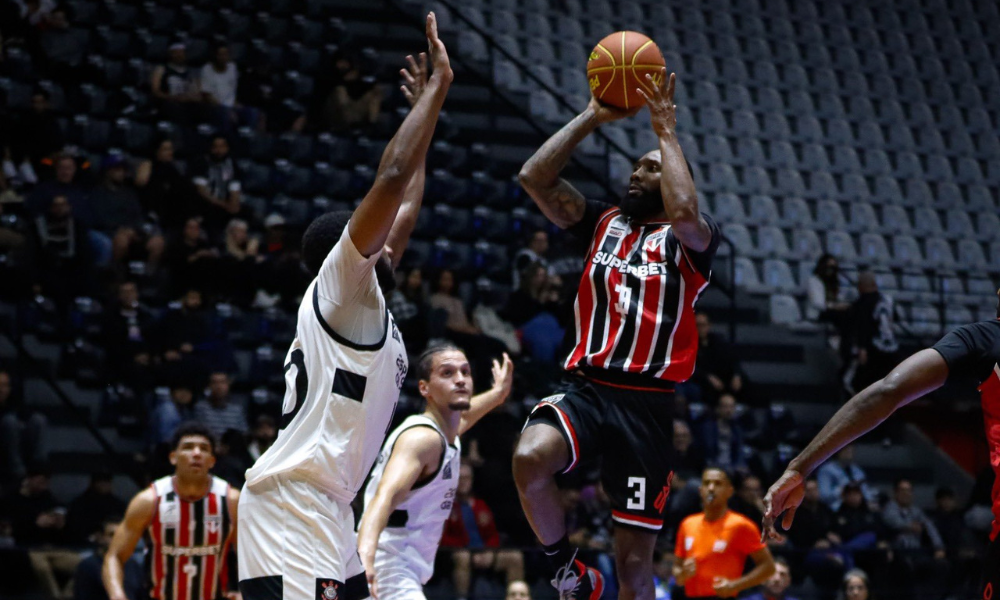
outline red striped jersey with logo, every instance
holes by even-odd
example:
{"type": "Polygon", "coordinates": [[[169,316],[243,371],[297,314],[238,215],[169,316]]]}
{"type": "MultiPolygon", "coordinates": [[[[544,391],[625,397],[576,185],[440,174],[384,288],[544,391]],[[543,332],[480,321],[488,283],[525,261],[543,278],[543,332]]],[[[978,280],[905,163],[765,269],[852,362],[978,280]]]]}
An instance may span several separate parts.
{"type": "Polygon", "coordinates": [[[985,431],[990,454],[990,464],[996,476],[992,491],[992,510],[994,517],[990,539],[995,540],[1000,534],[1000,319],[979,322],[959,327],[943,337],[933,348],[942,355],[949,367],[949,380],[958,379],[977,383],[984,417],[985,431]]]}
{"type": "Polygon", "coordinates": [[[226,560],[231,540],[232,523],[227,499],[229,484],[217,477],[213,477],[209,493],[199,500],[183,501],[176,492],[174,476],[160,478],[151,484],[156,495],[153,518],[147,532],[148,553],[146,557],[150,580],[150,597],[157,600],[217,600],[227,591],[228,575],[226,560]]]}
{"type": "Polygon", "coordinates": [[[712,241],[704,252],[696,252],[683,246],[675,236],[668,222],[636,223],[625,217],[617,207],[594,201],[587,201],[587,211],[583,220],[571,229],[578,236],[593,232],[575,304],[576,342],[564,365],[567,370],[590,367],[676,382],[685,381],[693,373],[698,346],[698,335],[695,327],[694,308],[698,298],[707,285],[711,274],[711,262],[720,241],[719,228],[709,216],[703,215],[712,232],[712,241]]]}

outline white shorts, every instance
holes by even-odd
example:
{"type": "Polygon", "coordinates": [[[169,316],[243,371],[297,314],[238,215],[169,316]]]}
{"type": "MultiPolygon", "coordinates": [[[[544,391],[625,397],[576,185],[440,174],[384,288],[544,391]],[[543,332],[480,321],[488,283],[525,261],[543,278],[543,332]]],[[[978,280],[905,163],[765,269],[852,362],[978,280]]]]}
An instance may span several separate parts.
{"type": "Polygon", "coordinates": [[[375,560],[376,578],[376,583],[379,600],[426,600],[421,581],[417,575],[400,557],[381,551],[377,551],[375,560]]]}
{"type": "Polygon", "coordinates": [[[244,486],[239,502],[238,519],[238,560],[241,592],[244,600],[359,600],[369,596],[366,578],[358,554],[353,512],[350,506],[319,491],[312,484],[284,476],[274,476],[251,487],[244,486]]]}

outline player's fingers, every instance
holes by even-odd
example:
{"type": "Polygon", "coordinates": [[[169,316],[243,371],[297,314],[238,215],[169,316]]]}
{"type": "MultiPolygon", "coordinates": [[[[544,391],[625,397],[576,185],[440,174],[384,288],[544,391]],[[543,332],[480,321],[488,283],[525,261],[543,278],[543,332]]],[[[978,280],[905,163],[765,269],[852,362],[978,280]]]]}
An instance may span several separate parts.
{"type": "Polygon", "coordinates": [[[639,87],[636,88],[637,93],[645,99],[647,103],[651,102],[652,99],[650,97],[643,88],[639,87]]]}
{"type": "Polygon", "coordinates": [[[785,531],[789,530],[792,524],[796,510],[796,507],[792,507],[787,510],[782,520],[782,526],[785,531]]]}
{"type": "Polygon", "coordinates": [[[647,73],[645,76],[646,81],[648,82],[648,86],[651,91],[649,95],[652,98],[657,98],[660,96],[661,92],[660,88],[654,84],[654,80],[652,74],[647,73]]]}
{"type": "MultiPolygon", "coordinates": [[[[665,97],[672,103],[675,87],[675,80],[676,78],[675,73],[671,73],[666,81],[666,86],[665,97]]],[[[664,68],[661,73],[666,74],[666,69],[664,68]]]]}
{"type": "Polygon", "coordinates": [[[411,91],[410,91],[405,85],[400,88],[404,95],[407,100],[411,102],[413,101],[414,97],[411,91]]]}
{"type": "Polygon", "coordinates": [[[405,69],[401,69],[401,73],[404,79],[407,84],[413,86],[417,81],[413,74],[409,71],[405,69]]]}
{"type": "Polygon", "coordinates": [[[419,68],[417,64],[412,55],[407,55],[406,60],[408,64],[408,70],[415,75],[419,73],[419,68]]]}
{"type": "Polygon", "coordinates": [[[420,63],[421,70],[424,75],[427,71],[427,53],[422,51],[419,55],[420,63]]]}
{"type": "Polygon", "coordinates": [[[429,40],[436,40],[438,36],[437,35],[437,25],[435,13],[432,11],[428,13],[426,21],[426,34],[429,40]]]}

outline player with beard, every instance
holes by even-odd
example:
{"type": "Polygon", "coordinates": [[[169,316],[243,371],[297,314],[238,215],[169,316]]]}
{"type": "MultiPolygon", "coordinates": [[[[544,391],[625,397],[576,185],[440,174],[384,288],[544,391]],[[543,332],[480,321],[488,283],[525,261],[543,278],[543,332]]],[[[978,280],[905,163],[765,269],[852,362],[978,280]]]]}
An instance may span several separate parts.
{"type": "Polygon", "coordinates": [[[413,107],[384,151],[373,186],[353,213],[330,213],[315,220],[303,235],[302,252],[306,266],[316,274],[299,307],[296,332],[284,364],[286,391],[277,438],[248,471],[239,509],[241,540],[239,545],[240,587],[244,600],[269,600],[313,598],[356,600],[369,595],[358,553],[351,506],[376,458],[390,424],[407,368],[407,352],[384,299],[394,280],[392,270],[402,256],[415,223],[423,195],[425,156],[453,76],[444,44],[438,39],[435,15],[430,13],[425,24],[432,72],[428,78],[427,57],[409,58],[403,90],[413,107]]]}
{"type": "Polygon", "coordinates": [[[711,262],[720,241],[719,229],[710,217],[699,212],[696,190],[676,135],[673,73],[645,94],[660,146],[637,161],[621,206],[586,199],[559,175],[578,143],[602,124],[633,115],[639,110],[624,111],[592,100],[586,110],[548,140],[522,168],[520,181],[549,220],[579,238],[590,241],[575,303],[576,343],[564,366],[567,373],[559,393],[541,401],[530,416],[514,453],[514,474],[523,507],[557,574],[552,582],[562,598],[597,599],[604,586],[599,572],[575,559],[576,551],[569,545],[555,475],[601,459],[603,485],[611,500],[620,599],[654,598],[653,551],[670,487],[674,383],[688,379],[693,372],[698,343],[693,307],[709,280],[711,262]]]}
{"type": "Polygon", "coordinates": [[[763,536],[778,537],[774,522],[784,514],[781,523],[785,531],[792,526],[795,513],[804,498],[806,480],[825,460],[881,423],[898,409],[939,388],[949,381],[967,384],[975,382],[980,393],[991,465],[996,475],[996,483],[992,489],[992,509],[994,518],[982,576],[982,598],[990,598],[1000,591],[1000,290],[998,290],[997,319],[982,321],[958,327],[946,335],[933,346],[915,353],[895,367],[887,376],[872,384],[849,400],[832,418],[803,451],[791,461],[781,478],[771,486],[764,499],[763,536]]]}
{"type": "Polygon", "coordinates": [[[509,395],[513,379],[513,364],[505,353],[502,364],[493,361],[493,387],[485,392],[472,398],[473,386],[469,362],[462,351],[452,346],[439,346],[427,350],[420,357],[417,368],[420,394],[426,399],[426,409],[422,414],[408,417],[387,439],[372,472],[365,495],[365,506],[359,530],[358,548],[372,594],[377,600],[421,600],[425,598],[422,587],[432,576],[434,559],[441,539],[443,527],[450,514],[458,485],[461,454],[460,436],[509,395]]]}

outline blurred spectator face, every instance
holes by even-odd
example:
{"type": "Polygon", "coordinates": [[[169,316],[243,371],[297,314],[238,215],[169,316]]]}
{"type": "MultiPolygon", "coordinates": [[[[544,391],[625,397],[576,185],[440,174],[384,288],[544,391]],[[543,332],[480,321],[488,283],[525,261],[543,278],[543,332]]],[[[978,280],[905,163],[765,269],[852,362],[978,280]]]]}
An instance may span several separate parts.
{"type": "Polygon", "coordinates": [[[52,199],[48,211],[49,217],[54,220],[63,220],[69,218],[71,214],[71,206],[65,196],[57,196],[52,199]]]}
{"type": "Polygon", "coordinates": [[[409,291],[417,292],[421,290],[422,284],[422,271],[418,268],[414,268],[408,273],[406,283],[406,289],[409,291]]]}
{"type": "Polygon", "coordinates": [[[862,578],[856,576],[848,577],[845,587],[845,593],[847,600],[868,600],[868,591],[867,586],[862,578]]]}
{"type": "Polygon", "coordinates": [[[547,232],[540,230],[534,233],[529,244],[529,249],[539,256],[544,256],[547,252],[549,248],[549,241],[547,232]]]}
{"type": "Polygon", "coordinates": [[[471,495],[473,484],[473,471],[472,466],[464,462],[460,467],[460,476],[457,491],[458,498],[463,499],[468,499],[471,495]]]}
{"type": "Polygon", "coordinates": [[[230,390],[230,382],[228,374],[219,372],[221,373],[214,373],[210,376],[209,385],[210,395],[215,399],[224,399],[228,397],[230,390]]]}
{"type": "Polygon", "coordinates": [[[765,582],[764,586],[770,595],[777,597],[781,597],[791,584],[790,570],[787,565],[780,563],[776,563],[774,572],[769,579],[765,582]]]}
{"type": "Polygon", "coordinates": [[[103,527],[102,530],[95,535],[95,539],[98,549],[98,554],[102,555],[106,554],[107,551],[120,523],[116,522],[106,522],[103,527]]]}
{"type": "Polygon", "coordinates": [[[124,184],[125,178],[126,170],[124,165],[118,165],[107,170],[106,176],[108,180],[116,186],[120,186],[124,184]]]}
{"type": "Polygon", "coordinates": [[[726,473],[718,469],[708,469],[703,472],[701,484],[699,488],[703,508],[707,510],[710,508],[721,508],[725,506],[734,492],[732,485],[726,473]]]}
{"type": "Polygon", "coordinates": [[[686,423],[680,420],[674,420],[673,427],[674,431],[673,436],[673,441],[674,447],[677,452],[683,453],[687,451],[691,445],[692,441],[692,437],[690,429],[686,423]]]}
{"type": "Polygon", "coordinates": [[[227,226],[227,235],[229,235],[231,241],[239,247],[245,247],[249,240],[249,235],[248,226],[246,222],[240,219],[233,219],[227,226]]]}
{"type": "Polygon", "coordinates": [[[59,182],[63,184],[68,184],[72,183],[76,172],[76,164],[74,158],[65,156],[60,158],[59,158],[56,164],[56,177],[59,182]]]}
{"type": "Polygon", "coordinates": [[[0,409],[2,409],[7,403],[10,397],[12,389],[10,374],[4,371],[0,371],[0,409]]]}
{"type": "Polygon", "coordinates": [[[853,462],[853,445],[849,445],[842,448],[837,455],[837,459],[839,463],[846,466],[853,462]]]}
{"type": "Polygon", "coordinates": [[[736,402],[734,397],[730,394],[725,394],[719,397],[716,413],[718,417],[723,420],[731,420],[734,418],[736,411],[736,402]]]}
{"type": "Polygon", "coordinates": [[[190,405],[193,400],[193,393],[189,388],[183,387],[176,387],[171,390],[171,397],[174,403],[180,406],[190,405]]]}
{"type": "Polygon", "coordinates": [[[700,340],[704,340],[708,335],[710,331],[711,325],[710,321],[707,315],[703,313],[696,313],[696,326],[700,340]]]}
{"type": "Polygon", "coordinates": [[[101,495],[109,496],[112,492],[112,479],[110,475],[105,474],[103,475],[95,475],[92,477],[91,486],[94,491],[101,495]]]}
{"type": "Polygon", "coordinates": [[[335,68],[344,80],[352,80],[357,78],[360,74],[354,61],[349,57],[345,55],[341,55],[335,62],[335,68]]]}
{"type": "Polygon", "coordinates": [[[896,486],[895,491],[895,498],[897,503],[902,507],[909,507],[913,501],[913,490],[911,482],[902,479],[896,486]]]}
{"type": "Polygon", "coordinates": [[[560,504],[565,512],[571,512],[576,510],[580,503],[581,495],[580,490],[573,488],[567,488],[559,490],[560,500],[560,504]]]}
{"type": "Polygon", "coordinates": [[[517,580],[510,583],[507,588],[505,600],[531,600],[530,589],[525,581],[517,580]]]}
{"type": "Polygon", "coordinates": [[[173,143],[169,140],[163,140],[157,148],[156,153],[156,159],[157,161],[166,163],[173,162],[174,158],[174,148],[173,143]]]}
{"type": "Polygon", "coordinates": [[[440,409],[464,411],[469,409],[473,387],[470,365],[464,353],[456,350],[447,350],[434,354],[431,358],[430,376],[428,380],[421,380],[418,384],[421,395],[430,403],[440,409]]]}
{"type": "Polygon", "coordinates": [[[263,446],[269,446],[276,438],[276,426],[274,420],[270,417],[266,415],[261,415],[256,422],[252,434],[253,439],[263,446]]]}
{"type": "Polygon", "coordinates": [[[183,302],[183,306],[190,311],[195,311],[201,308],[202,304],[202,296],[200,290],[190,290],[186,292],[183,302]]]}
{"type": "Polygon", "coordinates": [[[228,156],[229,150],[229,146],[227,140],[223,137],[219,136],[214,138],[210,149],[211,155],[216,161],[222,161],[228,156]]]}
{"type": "Polygon", "coordinates": [[[194,242],[200,239],[202,233],[199,221],[193,218],[187,220],[184,225],[183,234],[184,240],[190,242],[194,242]]]}
{"type": "Polygon", "coordinates": [[[32,109],[35,114],[44,114],[49,108],[49,103],[45,94],[37,93],[32,96],[32,109]]]}
{"type": "MultiPolygon", "coordinates": [[[[938,510],[944,513],[951,513],[955,511],[957,507],[956,499],[953,493],[939,494],[936,497],[936,502],[938,510]]],[[[0,401],[0,405],[2,405],[2,401],[0,401]]]]}
{"type": "Polygon", "coordinates": [[[226,46],[221,46],[216,48],[213,59],[214,64],[219,70],[225,69],[230,61],[230,57],[229,48],[226,46]]]}
{"type": "Polygon", "coordinates": [[[861,506],[863,502],[863,495],[859,487],[856,486],[844,487],[842,499],[844,504],[851,508],[857,508],[861,506]]]}
{"type": "Polygon", "coordinates": [[[121,306],[130,308],[136,306],[138,303],[138,292],[136,284],[133,282],[126,282],[119,285],[118,298],[121,306]]]}
{"type": "Polygon", "coordinates": [[[440,273],[438,281],[438,291],[443,294],[447,295],[451,295],[454,287],[454,278],[453,273],[449,270],[445,270],[440,273]]]}
{"type": "Polygon", "coordinates": [[[69,27],[68,17],[64,9],[57,8],[50,13],[48,21],[49,21],[49,26],[56,29],[68,29],[69,27]]]}
{"type": "Polygon", "coordinates": [[[820,266],[820,277],[824,279],[831,280],[836,278],[839,272],[839,266],[836,258],[831,256],[825,259],[820,266]]]}
{"type": "Polygon", "coordinates": [[[671,553],[664,553],[661,559],[654,562],[654,575],[663,582],[671,581],[673,565],[675,561],[675,556],[671,553]]]}
{"type": "Polygon", "coordinates": [[[760,480],[755,476],[748,476],[742,481],[740,488],[740,497],[745,501],[749,503],[755,503],[762,498],[762,488],[760,480]]]}
{"type": "Polygon", "coordinates": [[[41,473],[30,473],[24,478],[22,485],[22,490],[25,495],[34,496],[41,494],[47,491],[49,487],[49,480],[48,475],[41,473]]]}
{"type": "Polygon", "coordinates": [[[186,62],[186,52],[184,46],[175,46],[168,51],[168,60],[171,64],[178,65],[184,65],[186,62]]]}
{"type": "Polygon", "coordinates": [[[817,480],[809,479],[805,485],[804,500],[813,503],[819,502],[820,498],[819,486],[817,480]]]}

